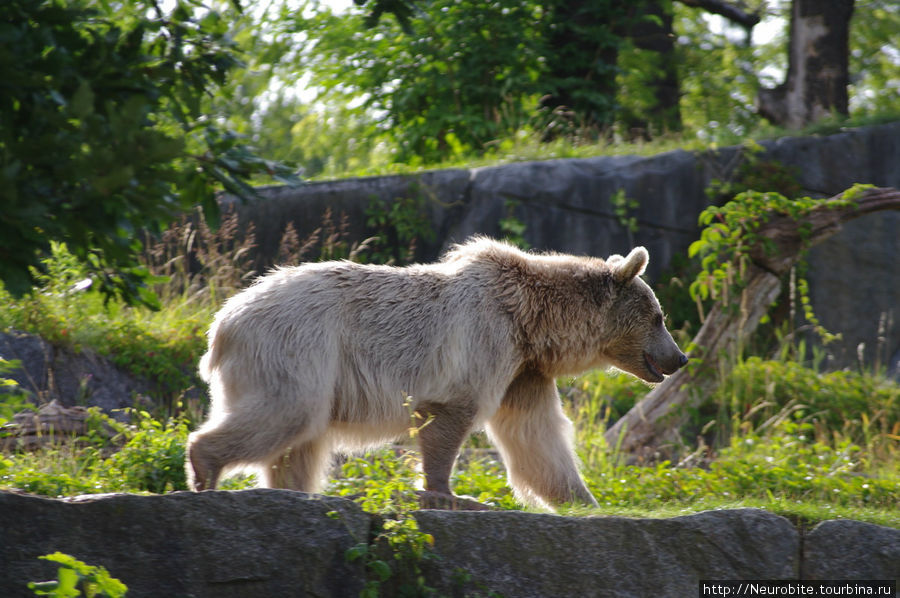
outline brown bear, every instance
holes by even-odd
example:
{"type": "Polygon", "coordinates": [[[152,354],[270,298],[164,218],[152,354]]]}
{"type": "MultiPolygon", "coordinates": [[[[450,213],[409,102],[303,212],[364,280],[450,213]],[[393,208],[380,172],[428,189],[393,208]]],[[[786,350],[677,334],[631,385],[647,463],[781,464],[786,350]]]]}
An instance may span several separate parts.
{"type": "Polygon", "coordinates": [[[329,261],[275,269],[229,300],[214,318],[200,372],[211,388],[211,411],[207,422],[188,439],[188,475],[194,490],[213,489],[225,469],[258,465],[263,485],[316,492],[334,451],[357,451],[408,434],[411,410],[420,421],[430,420],[418,433],[427,491],[450,495],[449,477],[461,445],[472,431],[484,428],[500,450],[513,489],[521,500],[536,504],[577,502],[597,504],[580,476],[573,448],[571,423],[563,413],[554,378],[612,365],[655,384],[688,361],[664,326],[664,317],[654,293],[640,277],[648,261],[647,250],[638,246],[627,257],[613,256],[607,260],[558,254],[533,254],[487,238],[475,238],[452,249],[436,264],[395,267],[329,261]]]}

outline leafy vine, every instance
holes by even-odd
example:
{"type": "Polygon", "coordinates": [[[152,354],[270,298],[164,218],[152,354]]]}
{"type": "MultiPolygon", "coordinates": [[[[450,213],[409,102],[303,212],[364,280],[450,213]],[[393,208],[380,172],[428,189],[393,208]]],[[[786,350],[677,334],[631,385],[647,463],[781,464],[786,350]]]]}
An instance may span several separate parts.
{"type": "Polygon", "coordinates": [[[804,219],[812,210],[821,208],[836,209],[853,205],[857,197],[872,185],[856,185],[837,199],[826,200],[808,198],[789,199],[779,193],[748,191],[739,194],[731,201],[722,206],[709,206],[700,214],[699,223],[703,228],[699,239],[689,246],[688,256],[701,258],[701,270],[689,288],[690,294],[696,303],[703,319],[703,302],[710,299],[725,308],[734,309],[747,281],[747,269],[752,260],[751,251],[758,249],[771,256],[776,250],[775,241],[758,233],[764,224],[779,216],[786,216],[797,223],[802,246],[800,259],[796,268],[796,291],[805,318],[826,343],[839,338],[823,328],[814,314],[810,299],[804,257],[810,243],[811,227],[804,219]]]}

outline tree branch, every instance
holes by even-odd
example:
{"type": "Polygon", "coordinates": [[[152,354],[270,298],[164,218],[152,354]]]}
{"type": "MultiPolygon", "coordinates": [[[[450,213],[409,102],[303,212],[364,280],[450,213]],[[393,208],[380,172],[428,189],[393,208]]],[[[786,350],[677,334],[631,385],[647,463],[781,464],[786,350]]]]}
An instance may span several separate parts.
{"type": "Polygon", "coordinates": [[[682,4],[692,7],[701,8],[709,12],[725,17],[749,30],[753,28],[761,19],[759,11],[753,12],[747,12],[740,7],[723,0],[679,0],[682,4]]]}

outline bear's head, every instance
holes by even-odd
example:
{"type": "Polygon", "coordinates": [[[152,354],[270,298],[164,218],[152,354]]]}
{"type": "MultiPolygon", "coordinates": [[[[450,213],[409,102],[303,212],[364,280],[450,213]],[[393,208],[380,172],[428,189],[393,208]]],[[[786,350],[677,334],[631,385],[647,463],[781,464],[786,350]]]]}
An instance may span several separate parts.
{"type": "Polygon", "coordinates": [[[605,356],[611,364],[648,382],[655,383],[660,382],[686,364],[689,359],[678,347],[669,331],[665,327],[664,316],[657,298],[647,283],[640,278],[649,261],[648,252],[642,247],[636,247],[625,257],[617,255],[611,256],[606,262],[610,269],[611,279],[611,301],[607,301],[604,317],[609,343],[606,347],[605,356]]]}

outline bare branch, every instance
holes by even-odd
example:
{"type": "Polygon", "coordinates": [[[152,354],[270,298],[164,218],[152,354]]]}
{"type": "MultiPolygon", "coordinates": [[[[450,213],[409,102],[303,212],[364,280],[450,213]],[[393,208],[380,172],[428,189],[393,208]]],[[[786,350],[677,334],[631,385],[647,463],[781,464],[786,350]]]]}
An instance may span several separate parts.
{"type": "Polygon", "coordinates": [[[687,6],[701,8],[709,12],[725,17],[749,30],[753,28],[761,19],[759,11],[751,12],[747,12],[741,7],[723,0],[680,0],[681,3],[687,6]]]}

